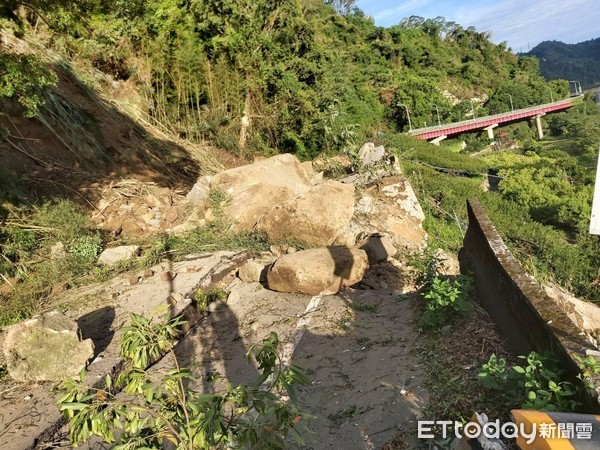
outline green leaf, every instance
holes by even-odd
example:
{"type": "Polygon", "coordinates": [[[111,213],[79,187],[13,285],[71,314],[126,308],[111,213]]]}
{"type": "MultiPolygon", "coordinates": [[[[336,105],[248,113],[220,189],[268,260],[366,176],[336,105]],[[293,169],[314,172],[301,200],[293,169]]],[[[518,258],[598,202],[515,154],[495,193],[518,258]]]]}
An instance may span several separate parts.
{"type": "Polygon", "coordinates": [[[78,411],[86,408],[90,406],[89,404],[85,403],[71,402],[73,403],[64,403],[60,406],[60,410],[63,411],[67,410],[68,411],[78,411]]]}

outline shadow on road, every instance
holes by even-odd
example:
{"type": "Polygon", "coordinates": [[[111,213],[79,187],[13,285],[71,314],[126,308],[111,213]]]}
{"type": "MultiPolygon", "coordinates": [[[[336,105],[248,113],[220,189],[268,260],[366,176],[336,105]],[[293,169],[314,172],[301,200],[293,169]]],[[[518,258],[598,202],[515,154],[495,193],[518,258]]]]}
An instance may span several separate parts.
{"type": "Polygon", "coordinates": [[[94,358],[101,354],[109,345],[114,335],[113,323],[115,318],[115,309],[111,306],[105,306],[82,316],[77,320],[78,326],[81,331],[82,339],[92,339],[94,346],[94,358]]]}

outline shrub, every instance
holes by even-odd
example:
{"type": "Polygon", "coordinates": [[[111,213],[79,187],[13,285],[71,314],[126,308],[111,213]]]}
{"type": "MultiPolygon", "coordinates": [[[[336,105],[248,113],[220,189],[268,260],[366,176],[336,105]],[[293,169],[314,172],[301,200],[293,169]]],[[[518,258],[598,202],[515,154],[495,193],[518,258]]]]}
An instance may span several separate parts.
{"type": "Polygon", "coordinates": [[[422,318],[423,326],[429,329],[436,329],[448,323],[454,317],[468,311],[468,304],[465,298],[465,294],[468,290],[470,284],[466,277],[462,277],[452,280],[448,278],[440,278],[436,276],[421,294],[423,298],[427,300],[422,318]]]}
{"type": "Polygon", "coordinates": [[[3,234],[2,255],[11,261],[15,262],[29,257],[37,245],[35,233],[33,231],[20,228],[6,228],[3,234]]]}
{"type": "Polygon", "coordinates": [[[202,311],[206,311],[209,305],[214,302],[218,301],[222,301],[227,299],[227,293],[220,289],[216,288],[206,291],[199,287],[195,295],[196,306],[198,310],[202,311]]]}
{"type": "Polygon", "coordinates": [[[405,135],[389,134],[384,136],[383,140],[388,150],[398,154],[400,158],[404,160],[417,161],[455,174],[467,176],[478,176],[487,173],[488,165],[484,160],[477,158],[473,158],[468,155],[455,153],[444,147],[436,147],[420,139],[405,135]]]}
{"type": "Polygon", "coordinates": [[[95,262],[97,257],[102,249],[102,240],[98,234],[91,234],[86,236],[83,236],[74,240],[68,249],[68,253],[84,260],[95,262]]]}
{"type": "Polygon", "coordinates": [[[247,356],[255,360],[261,374],[255,381],[247,385],[227,388],[223,393],[195,393],[188,386],[193,379],[189,369],[179,367],[174,351],[173,343],[183,322],[177,318],[165,323],[153,323],[142,316],[132,314],[130,327],[125,328],[121,343],[121,355],[128,363],[127,369],[114,380],[107,376],[104,389],[94,389],[85,384],[85,374],[83,370],[79,380],[69,379],[62,384],[63,395],[60,399],[60,409],[69,421],[71,442],[75,446],[97,435],[107,443],[119,442],[114,448],[123,450],[137,448],[158,449],[168,442],[178,449],[275,448],[283,449],[288,438],[301,445],[302,441],[297,429],[307,416],[298,411],[295,384],[308,383],[307,377],[298,366],[284,366],[280,355],[281,345],[277,334],[272,332],[258,345],[251,347],[247,356]],[[174,369],[161,373],[149,373],[145,368],[166,352],[173,358],[174,369]],[[117,395],[122,388],[125,395],[117,395]]]}
{"type": "MultiPolygon", "coordinates": [[[[600,299],[600,285],[596,282],[600,265],[600,237],[589,235],[587,229],[589,225],[588,205],[586,201],[590,188],[580,188],[573,197],[564,197],[553,203],[557,215],[553,217],[546,216],[553,224],[561,226],[570,234],[532,219],[529,206],[506,198],[498,192],[483,192],[480,186],[482,179],[449,176],[413,162],[403,161],[403,168],[409,177],[426,215],[424,226],[430,237],[430,245],[457,252],[462,245],[467,218],[466,209],[466,199],[478,197],[492,221],[512,252],[529,273],[539,278],[550,278],[579,295],[590,300],[600,299]],[[579,219],[578,223],[564,222],[579,219]]],[[[501,158],[499,154],[497,158],[490,158],[494,165],[499,161],[504,161],[516,169],[530,157],[512,155],[501,158]]],[[[544,194],[554,188],[548,184],[542,192],[536,185],[535,192],[541,194],[535,198],[543,199],[544,194]]],[[[536,164],[540,161],[551,166],[550,158],[541,158],[534,156],[530,160],[536,164]]],[[[519,192],[519,186],[513,183],[515,196],[522,198],[528,194],[519,192]]],[[[435,147],[425,143],[434,151],[435,147]]],[[[553,199],[557,195],[547,195],[553,199]]],[[[554,174],[546,180],[551,181],[554,174]]],[[[538,207],[544,205],[542,200],[538,207]]]]}
{"type": "Polygon", "coordinates": [[[441,261],[436,249],[429,245],[424,251],[411,254],[407,261],[410,267],[416,271],[416,278],[415,280],[418,288],[423,288],[431,284],[439,271],[441,261]]]}
{"type": "Polygon", "coordinates": [[[10,54],[2,52],[0,55],[0,72],[2,76],[0,79],[0,97],[16,98],[19,103],[25,108],[25,116],[32,117],[36,115],[40,106],[44,104],[45,96],[47,89],[52,86],[56,85],[58,79],[55,73],[44,64],[41,59],[33,55],[22,55],[10,54]]]}
{"type": "Polygon", "coordinates": [[[479,380],[484,387],[494,393],[501,403],[511,407],[518,407],[526,409],[557,411],[575,411],[580,405],[575,399],[577,392],[576,388],[569,382],[561,381],[562,371],[555,356],[551,355],[542,356],[535,352],[531,352],[528,356],[518,356],[526,364],[508,367],[504,358],[497,358],[495,353],[482,367],[478,374],[479,380]]]}
{"type": "Polygon", "coordinates": [[[586,358],[582,358],[575,355],[575,358],[582,373],[577,377],[584,382],[585,386],[589,389],[596,389],[596,384],[595,386],[594,380],[600,373],[600,362],[594,356],[590,355],[586,358]]]}

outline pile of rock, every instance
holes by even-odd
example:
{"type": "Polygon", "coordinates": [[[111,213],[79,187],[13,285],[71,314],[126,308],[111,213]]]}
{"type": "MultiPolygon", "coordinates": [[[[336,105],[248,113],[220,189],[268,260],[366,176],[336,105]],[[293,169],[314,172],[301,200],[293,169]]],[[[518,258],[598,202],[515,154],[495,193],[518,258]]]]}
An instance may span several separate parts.
{"type": "Polygon", "coordinates": [[[202,225],[205,223],[204,212],[202,208],[198,208],[186,201],[186,197],[181,193],[167,188],[163,188],[151,182],[140,182],[133,180],[124,180],[113,185],[104,191],[103,195],[96,205],[97,210],[92,219],[100,229],[109,231],[116,236],[136,237],[168,233],[176,234],[185,232],[202,225]]]}
{"type": "Polygon", "coordinates": [[[327,159],[321,157],[313,162],[301,163],[294,155],[284,154],[218,173],[212,177],[203,176],[186,195],[148,183],[124,181],[111,187],[100,201],[94,219],[101,228],[109,230],[116,235],[174,234],[183,233],[213,220],[216,212],[212,210],[209,199],[211,191],[219,193],[227,199],[223,204],[223,211],[234,231],[264,231],[272,241],[295,240],[314,246],[340,244],[352,246],[358,244],[362,236],[385,233],[396,247],[414,250],[423,247],[426,236],[421,226],[424,216],[410,184],[382,146],[367,143],[360,149],[358,162],[354,164],[346,154],[327,159]],[[340,181],[324,178],[323,172],[315,172],[314,167],[342,177],[340,181]],[[354,166],[363,167],[358,173],[347,176],[354,166]]]}
{"type": "MultiPolygon", "coordinates": [[[[422,227],[423,212],[409,182],[400,171],[396,160],[388,155],[383,147],[368,143],[360,149],[355,160],[344,154],[329,159],[321,157],[314,161],[301,163],[293,154],[283,154],[201,178],[185,196],[149,183],[122,182],[112,187],[98,205],[96,220],[100,226],[117,234],[181,233],[203,225],[217,217],[211,197],[211,192],[223,200],[219,208],[233,231],[265,232],[271,242],[296,241],[318,249],[281,257],[267,272],[266,268],[272,261],[259,260],[240,271],[240,276],[255,281],[268,279],[273,288],[288,291],[288,285],[295,284],[295,292],[314,293],[332,292],[359,280],[367,267],[396,254],[398,250],[416,251],[426,246],[426,234],[422,227]],[[306,273],[292,273],[289,268],[291,264],[307,266],[306,273]],[[317,280],[316,272],[322,272],[321,280],[317,280]],[[325,174],[342,179],[325,178],[325,174]],[[349,257],[353,262],[347,267],[349,257]]],[[[140,250],[122,248],[101,256],[101,262],[110,264],[140,250]]]]}
{"type": "Polygon", "coordinates": [[[312,163],[300,163],[293,155],[281,155],[220,173],[194,190],[198,192],[219,189],[230,197],[225,213],[233,220],[235,229],[251,231],[261,230],[266,232],[271,240],[298,240],[316,248],[281,256],[273,262],[275,256],[248,262],[238,275],[244,281],[261,281],[274,290],[314,295],[336,293],[342,288],[360,282],[369,266],[394,256],[399,250],[416,251],[426,246],[426,234],[422,227],[424,215],[410,183],[402,174],[395,159],[388,156],[383,147],[368,143],[360,149],[358,165],[363,168],[359,173],[346,176],[352,165],[347,155],[340,155],[332,161],[321,158],[312,163]],[[322,172],[314,173],[314,166],[332,173],[337,171],[342,180],[324,180],[322,172]]]}
{"type": "MultiPolygon", "coordinates": [[[[154,184],[124,181],[111,187],[98,205],[98,211],[94,218],[100,227],[118,234],[140,235],[156,233],[178,233],[203,225],[217,216],[210,194],[216,192],[223,201],[220,207],[232,229],[239,231],[263,231],[273,243],[271,251],[234,266],[238,276],[243,282],[261,282],[274,291],[312,295],[335,294],[343,288],[360,283],[369,268],[403,251],[415,251],[426,245],[426,235],[421,226],[424,216],[413,190],[393,159],[388,156],[383,147],[367,143],[360,151],[355,162],[344,154],[329,160],[321,158],[313,163],[301,163],[294,155],[284,154],[201,178],[186,196],[154,184]],[[311,249],[298,251],[290,245],[281,242],[302,242],[311,249]],[[324,177],[324,172],[315,172],[314,167],[341,177],[341,181],[324,177]],[[356,173],[348,176],[354,166],[362,168],[356,173]]],[[[76,323],[56,311],[19,324],[9,329],[4,348],[10,374],[15,380],[57,380],[77,374],[94,354],[92,341],[81,341],[76,323]]],[[[98,263],[108,265],[136,257],[141,253],[139,246],[122,246],[107,249],[101,254],[98,263]]],[[[52,254],[57,258],[65,251],[58,244],[52,254]]],[[[129,285],[136,285],[140,279],[138,274],[129,279],[129,285]]]]}
{"type": "Polygon", "coordinates": [[[346,228],[340,240],[345,243],[351,244],[357,242],[357,236],[367,234],[381,234],[389,237],[393,244],[399,248],[411,251],[417,251],[425,247],[427,235],[422,227],[422,223],[425,217],[417,198],[408,180],[400,172],[393,175],[385,176],[368,183],[362,191],[356,205],[356,211],[351,222],[346,228]]]}

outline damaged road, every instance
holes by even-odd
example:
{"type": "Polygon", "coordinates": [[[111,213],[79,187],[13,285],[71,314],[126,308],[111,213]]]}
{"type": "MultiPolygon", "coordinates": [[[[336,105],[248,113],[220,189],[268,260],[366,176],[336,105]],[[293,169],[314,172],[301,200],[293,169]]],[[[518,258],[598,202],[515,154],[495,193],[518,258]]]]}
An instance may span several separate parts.
{"type": "Polygon", "coordinates": [[[259,372],[246,361],[246,352],[251,345],[258,343],[272,331],[276,332],[284,344],[284,360],[303,367],[311,379],[311,385],[298,387],[301,410],[316,417],[306,424],[310,431],[302,436],[306,442],[305,449],[379,449],[392,440],[396,443],[388,448],[417,448],[416,423],[426,399],[426,391],[422,386],[418,355],[420,336],[415,323],[415,303],[419,299],[412,288],[402,286],[401,273],[392,263],[386,262],[373,267],[362,283],[337,295],[311,296],[277,293],[264,288],[258,283],[243,283],[236,279],[229,287],[228,301],[212,304],[210,316],[191,332],[177,348],[179,363],[191,367],[198,381],[194,389],[203,392],[217,391],[229,384],[235,385],[253,381],[259,372]]]}

